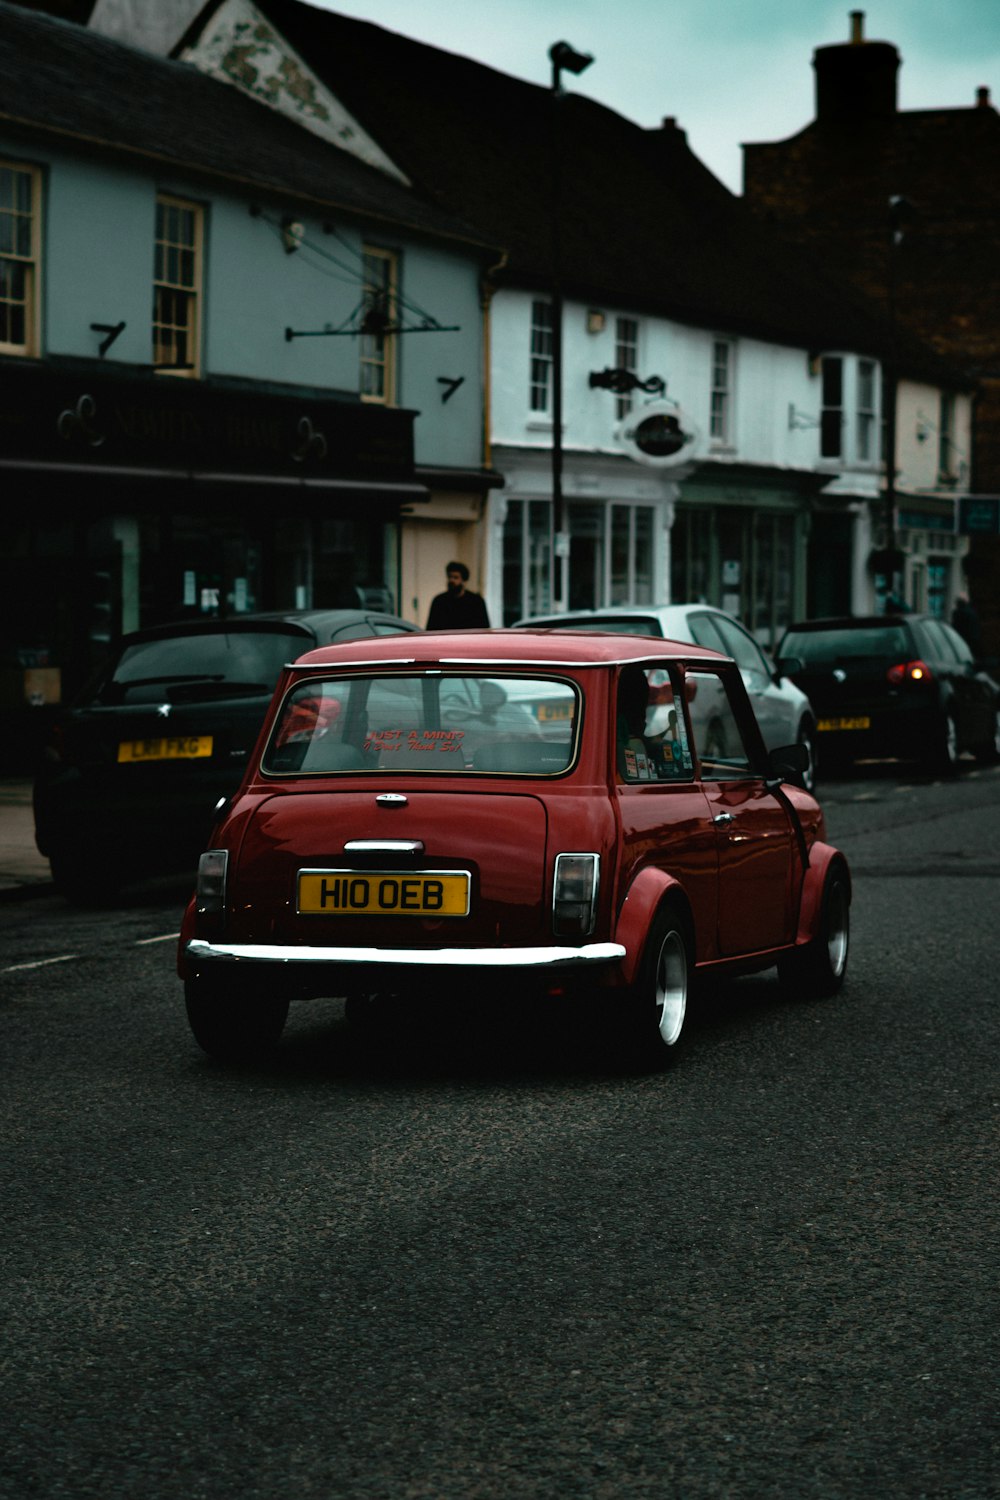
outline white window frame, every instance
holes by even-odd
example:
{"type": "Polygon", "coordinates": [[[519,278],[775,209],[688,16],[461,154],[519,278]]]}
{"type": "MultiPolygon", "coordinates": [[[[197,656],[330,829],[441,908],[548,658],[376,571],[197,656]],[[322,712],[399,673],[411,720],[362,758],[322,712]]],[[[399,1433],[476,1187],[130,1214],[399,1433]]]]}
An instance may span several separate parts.
{"type": "Polygon", "coordinates": [[[732,444],[733,418],[734,351],[735,347],[733,340],[717,337],[712,340],[711,358],[712,362],[711,375],[709,430],[711,445],[716,448],[729,448],[732,444]]]}
{"type": "MultiPolygon", "coordinates": [[[[639,366],[639,324],[636,318],[622,316],[616,318],[615,331],[615,368],[626,370],[633,374],[637,374],[639,366]]],[[[616,395],[615,407],[617,420],[621,421],[631,412],[634,403],[632,393],[616,395]]]]}
{"type": "Polygon", "coordinates": [[[878,459],[878,366],[876,360],[860,357],[857,363],[856,396],[856,454],[859,464],[874,464],[878,459]]]}
{"type": "Polygon", "coordinates": [[[833,467],[876,471],[883,463],[881,435],[882,419],[882,374],[878,361],[871,357],[831,350],[822,356],[820,371],[820,422],[818,442],[820,463],[833,467]]]}
{"type": "MultiPolygon", "coordinates": [[[[11,174],[12,202],[0,204],[0,262],[11,269],[11,281],[19,275],[23,277],[23,292],[21,296],[5,295],[3,300],[9,314],[19,309],[23,324],[24,339],[13,340],[3,335],[10,330],[0,327],[0,353],[35,358],[39,352],[39,317],[41,282],[41,172],[39,168],[11,160],[0,159],[0,171],[11,174]],[[28,201],[27,211],[18,204],[16,188],[18,182],[28,184],[28,201]]],[[[9,284],[6,274],[1,284],[6,294],[9,284]]]]}
{"type": "Polygon", "coordinates": [[[161,375],[199,378],[201,369],[203,278],[204,208],[199,203],[161,192],[156,199],[153,315],[152,332],[154,370],[161,375]],[[161,222],[161,210],[165,218],[173,211],[190,217],[191,235],[171,235],[169,222],[161,222]],[[181,299],[186,316],[182,320],[170,305],[172,299],[181,299]]]}
{"type": "Polygon", "coordinates": [[[553,389],[554,333],[552,302],[542,299],[534,299],[531,303],[529,385],[529,409],[534,416],[551,416],[553,389]]]}
{"type": "Polygon", "coordinates": [[[365,242],[362,248],[363,262],[363,321],[359,351],[359,385],[361,401],[394,407],[397,397],[398,359],[399,285],[400,256],[397,251],[365,242]],[[364,320],[372,312],[381,317],[388,332],[365,331],[364,320]]]}
{"type": "Polygon", "coordinates": [[[820,454],[821,460],[842,462],[845,456],[844,383],[845,373],[845,358],[840,355],[827,355],[822,358],[820,375],[821,383],[820,454]]]}

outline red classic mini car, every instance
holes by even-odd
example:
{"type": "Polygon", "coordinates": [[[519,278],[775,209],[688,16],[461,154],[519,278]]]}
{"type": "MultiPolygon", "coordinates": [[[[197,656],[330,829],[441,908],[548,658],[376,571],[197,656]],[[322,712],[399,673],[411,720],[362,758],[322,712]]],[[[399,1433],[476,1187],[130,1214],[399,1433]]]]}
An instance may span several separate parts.
{"type": "Polygon", "coordinates": [[[183,922],[178,961],[193,1035],[207,1052],[221,1058],[255,1054],[277,1042],[292,998],[343,996],[357,1009],[372,995],[420,998],[458,989],[474,1007],[532,994],[596,998],[632,1040],[664,1059],[681,1036],[692,978],[711,973],[760,971],[774,966],[798,994],[831,994],[841,986],[847,963],[851,885],[845,857],[826,842],[822,808],[793,781],[804,765],[800,746],[766,753],[738,668],[730,659],[695,646],[619,634],[520,630],[415,634],[319,648],[284,670],[243,783],[220,814],[183,922]]]}

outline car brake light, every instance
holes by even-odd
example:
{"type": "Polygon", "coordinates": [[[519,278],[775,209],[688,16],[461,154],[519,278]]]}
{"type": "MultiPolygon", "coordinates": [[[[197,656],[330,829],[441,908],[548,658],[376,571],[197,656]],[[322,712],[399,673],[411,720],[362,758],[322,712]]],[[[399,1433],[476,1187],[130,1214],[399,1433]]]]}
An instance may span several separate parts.
{"type": "Polygon", "coordinates": [[[589,935],[594,930],[599,884],[599,855],[592,853],[564,853],[556,856],[553,896],[553,930],[556,935],[582,937],[589,935]]]}
{"type": "Polygon", "coordinates": [[[67,760],[66,749],[66,739],[65,726],[59,722],[51,727],[47,744],[44,749],[45,758],[50,761],[62,763],[67,760]]]}
{"type": "Polygon", "coordinates": [[[933,675],[928,665],[920,659],[908,662],[896,664],[888,669],[887,678],[890,683],[897,685],[907,681],[917,683],[930,683],[933,679],[933,675]]]}
{"type": "Polygon", "coordinates": [[[202,853],[199,860],[196,889],[197,908],[199,915],[204,915],[221,913],[225,907],[228,849],[213,849],[202,853]]]}

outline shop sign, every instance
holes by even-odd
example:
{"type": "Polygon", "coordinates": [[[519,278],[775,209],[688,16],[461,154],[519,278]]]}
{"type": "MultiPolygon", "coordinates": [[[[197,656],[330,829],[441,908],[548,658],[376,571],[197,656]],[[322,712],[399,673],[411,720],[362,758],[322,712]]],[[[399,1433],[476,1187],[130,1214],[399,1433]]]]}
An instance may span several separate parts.
{"type": "Polygon", "coordinates": [[[352,476],[390,481],[413,478],[413,411],[368,403],[217,388],[209,384],[156,375],[111,375],[91,370],[84,374],[60,370],[0,370],[0,426],[5,457],[35,461],[161,467],[167,470],[205,470],[315,478],[352,476]]]}
{"type": "Polygon", "coordinates": [[[1000,535],[1000,497],[984,497],[968,496],[959,499],[959,533],[966,535],[1000,535]]]}
{"type": "Polygon", "coordinates": [[[617,441],[634,460],[656,468],[676,466],[688,460],[697,441],[697,431],[677,403],[664,398],[637,407],[627,415],[616,431],[617,441]]]}

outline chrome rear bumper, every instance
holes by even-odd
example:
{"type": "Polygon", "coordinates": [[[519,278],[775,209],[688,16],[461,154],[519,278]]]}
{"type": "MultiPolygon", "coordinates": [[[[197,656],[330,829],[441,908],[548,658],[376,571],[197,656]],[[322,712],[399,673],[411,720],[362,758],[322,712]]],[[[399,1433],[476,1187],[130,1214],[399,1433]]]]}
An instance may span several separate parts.
{"type": "Polygon", "coordinates": [[[241,962],[248,965],[327,966],[416,966],[432,968],[456,967],[498,970],[507,969],[561,969],[613,963],[625,957],[627,949],[621,944],[610,942],[588,944],[581,947],[550,946],[483,949],[442,948],[438,949],[413,949],[223,943],[194,939],[187,944],[185,952],[188,960],[194,967],[241,962]]]}

